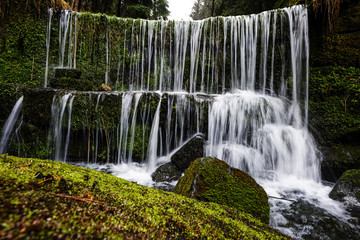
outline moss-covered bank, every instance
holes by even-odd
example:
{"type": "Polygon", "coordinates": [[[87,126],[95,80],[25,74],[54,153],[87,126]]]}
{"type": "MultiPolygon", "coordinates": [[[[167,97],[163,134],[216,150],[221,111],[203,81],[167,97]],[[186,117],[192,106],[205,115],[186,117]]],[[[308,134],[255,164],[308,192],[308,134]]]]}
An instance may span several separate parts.
{"type": "Polygon", "coordinates": [[[286,239],[287,237],[263,223],[249,215],[218,204],[201,202],[175,194],[144,187],[101,172],[47,160],[25,159],[0,155],[0,238],[48,239],[52,238],[75,239],[103,238],[114,239],[238,239],[286,239]]]}

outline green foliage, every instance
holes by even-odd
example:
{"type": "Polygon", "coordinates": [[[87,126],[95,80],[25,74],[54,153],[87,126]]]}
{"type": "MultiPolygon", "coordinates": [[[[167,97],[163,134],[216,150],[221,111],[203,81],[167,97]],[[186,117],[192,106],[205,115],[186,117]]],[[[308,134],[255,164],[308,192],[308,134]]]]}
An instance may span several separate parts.
{"type": "Polygon", "coordinates": [[[249,215],[214,203],[204,203],[175,194],[144,187],[104,173],[48,160],[22,159],[1,154],[0,159],[0,218],[3,222],[0,226],[0,238],[25,236],[33,239],[66,238],[73,239],[79,236],[87,238],[128,239],[205,239],[209,238],[226,239],[287,239],[289,238],[249,215]],[[44,178],[51,179],[44,182],[44,178]],[[26,168],[20,167],[27,164],[26,168]]]}
{"type": "Polygon", "coordinates": [[[270,209],[267,195],[262,187],[257,184],[251,176],[237,169],[231,167],[223,161],[213,158],[208,157],[206,158],[199,158],[195,160],[185,172],[184,176],[179,181],[175,188],[174,192],[185,196],[208,202],[213,202],[228,206],[235,209],[249,213],[258,218],[265,223],[269,223],[269,217],[270,209]]]}
{"type": "Polygon", "coordinates": [[[77,0],[67,0],[72,8],[77,11],[85,11],[97,13],[104,13],[108,15],[115,15],[119,17],[142,18],[147,19],[149,18],[156,19],[159,17],[167,18],[169,14],[168,5],[168,0],[99,0],[95,1],[85,0],[81,1],[77,0]]]}
{"type": "Polygon", "coordinates": [[[135,4],[137,5],[126,5],[123,7],[121,8],[123,9],[122,12],[124,12],[123,17],[137,18],[141,18],[146,19],[150,17],[151,9],[145,6],[140,4],[135,4]]]}
{"type": "Polygon", "coordinates": [[[272,9],[276,0],[270,0],[266,1],[258,0],[222,0],[218,1],[208,0],[196,0],[193,6],[192,12],[190,16],[195,20],[207,18],[212,16],[212,11],[214,11],[214,16],[231,16],[258,13],[263,11],[272,9]]]}
{"type": "Polygon", "coordinates": [[[153,5],[151,17],[153,19],[157,19],[161,17],[163,17],[165,20],[170,13],[170,12],[168,9],[169,5],[168,4],[168,0],[153,0],[153,5]]]}
{"type": "Polygon", "coordinates": [[[290,7],[298,4],[303,2],[303,0],[278,0],[274,5],[275,8],[290,7]]]}
{"type": "MultiPolygon", "coordinates": [[[[321,41],[321,43],[319,47],[313,55],[311,61],[311,66],[334,66],[355,67],[360,68],[360,48],[358,47],[360,44],[360,32],[347,33],[346,26],[339,26],[339,31],[344,31],[341,33],[336,33],[317,39],[321,41]]],[[[348,18],[348,16],[345,17],[348,18]]]]}
{"type": "Polygon", "coordinates": [[[312,68],[310,72],[309,94],[310,98],[310,111],[316,115],[315,128],[322,132],[323,139],[329,142],[342,139],[360,130],[360,111],[359,107],[360,91],[360,69],[352,67],[347,68],[343,67],[332,67],[324,67],[312,68]]]}

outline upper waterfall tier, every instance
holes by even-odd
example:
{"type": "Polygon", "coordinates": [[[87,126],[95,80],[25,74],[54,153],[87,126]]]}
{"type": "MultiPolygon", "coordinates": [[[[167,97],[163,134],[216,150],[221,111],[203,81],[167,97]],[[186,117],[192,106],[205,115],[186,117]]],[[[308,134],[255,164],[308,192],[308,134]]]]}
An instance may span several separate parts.
{"type": "MultiPolygon", "coordinates": [[[[47,69],[54,67],[76,68],[82,70],[84,78],[109,85],[116,90],[129,91],[133,90],[154,91],[178,91],[212,93],[220,94],[234,89],[249,90],[289,97],[296,101],[303,99],[306,94],[308,52],[307,21],[307,7],[301,5],[290,8],[270,11],[252,15],[210,18],[199,21],[182,21],[125,19],[95,14],[81,13],[64,10],[58,15],[49,10],[47,49],[48,56],[47,69]]],[[[48,71],[46,71],[45,87],[47,85],[48,71]]]]}

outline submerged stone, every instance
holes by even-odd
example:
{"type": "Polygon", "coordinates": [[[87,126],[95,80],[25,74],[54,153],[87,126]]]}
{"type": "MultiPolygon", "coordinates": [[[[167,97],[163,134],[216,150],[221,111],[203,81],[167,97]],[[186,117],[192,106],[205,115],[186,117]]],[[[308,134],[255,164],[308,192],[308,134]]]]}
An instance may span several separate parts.
{"type": "Polygon", "coordinates": [[[184,172],[190,165],[195,159],[199,158],[204,156],[204,148],[205,142],[203,134],[197,134],[190,140],[179,149],[176,153],[172,155],[171,159],[171,163],[177,167],[181,172],[184,172]]]}
{"type": "Polygon", "coordinates": [[[164,181],[168,182],[175,181],[179,179],[180,179],[182,172],[177,169],[175,165],[174,166],[171,162],[160,166],[161,167],[158,167],[152,175],[152,177],[153,181],[158,182],[164,182],[164,181]]]}
{"type": "Polygon", "coordinates": [[[174,192],[188,197],[207,202],[214,202],[223,205],[248,213],[261,220],[262,222],[269,223],[269,217],[270,209],[267,195],[263,188],[248,174],[238,169],[232,168],[225,162],[215,158],[209,157],[196,159],[185,172],[185,175],[180,179],[175,188],[174,192]]]}

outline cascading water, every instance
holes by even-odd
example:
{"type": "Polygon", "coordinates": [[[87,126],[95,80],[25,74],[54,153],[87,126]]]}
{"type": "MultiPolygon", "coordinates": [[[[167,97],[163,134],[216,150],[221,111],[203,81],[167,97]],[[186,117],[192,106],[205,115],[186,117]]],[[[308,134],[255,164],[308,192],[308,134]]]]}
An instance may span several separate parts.
{"type": "Polygon", "coordinates": [[[20,114],[22,109],[23,98],[25,97],[21,96],[16,103],[13,108],[11,112],[2,129],[2,133],[0,143],[0,154],[2,154],[6,153],[7,143],[8,145],[9,138],[15,125],[20,114]]]}
{"type": "MultiPolygon", "coordinates": [[[[197,133],[202,132],[207,136],[206,154],[219,158],[253,175],[271,196],[306,201],[321,208],[341,219],[347,218],[342,206],[328,198],[330,187],[322,186],[319,167],[321,156],[307,127],[308,119],[308,84],[309,44],[307,8],[303,5],[245,16],[221,17],[195,21],[134,20],[95,16],[87,26],[89,19],[81,14],[63,10],[59,22],[59,66],[77,67],[75,63],[79,61],[78,68],[87,72],[86,63],[97,69],[96,73],[86,72],[89,77],[105,76],[104,82],[122,92],[104,93],[87,93],[89,105],[95,108],[86,112],[85,145],[80,156],[85,156],[87,167],[104,168],[89,163],[110,162],[118,165],[110,165],[112,174],[150,186],[153,184],[150,175],[159,164],[168,161],[172,152],[197,133]],[[106,45],[98,46],[104,51],[95,51],[93,46],[96,24],[104,26],[102,42],[106,45]],[[104,111],[107,101],[114,104],[114,98],[119,98],[117,110],[112,117],[116,120],[111,122],[104,111]],[[78,53],[75,40],[81,41],[78,53]],[[65,59],[65,49],[68,49],[68,60],[65,59]],[[116,77],[110,76],[115,68],[116,77]],[[90,57],[85,50],[92,53],[90,57]]],[[[72,140],[71,129],[72,104],[82,97],[76,93],[62,95],[58,93],[53,99],[52,114],[52,128],[54,153],[54,160],[66,161],[72,140]]],[[[271,225],[278,228],[295,238],[301,238],[311,227],[304,225],[290,227],[284,213],[292,207],[286,201],[271,199],[271,225]]],[[[50,30],[52,16],[50,11],[49,26],[50,30]]],[[[47,69],[51,58],[47,57],[47,69]]]]}
{"type": "Polygon", "coordinates": [[[59,99],[58,100],[58,96],[54,96],[52,107],[52,124],[53,132],[52,132],[55,143],[54,144],[55,154],[54,159],[57,161],[61,161],[66,162],[68,150],[70,135],[71,125],[71,121],[72,105],[74,98],[70,92],[59,99]],[[63,130],[64,122],[67,127],[66,133],[66,137],[64,137],[63,130]],[[63,120],[66,113],[66,109],[68,109],[67,118],[67,123],[63,120]]]}
{"type": "Polygon", "coordinates": [[[51,26],[53,14],[53,10],[51,9],[49,9],[49,20],[47,28],[46,41],[46,63],[45,74],[45,78],[44,87],[47,87],[48,76],[49,68],[49,52],[50,48],[51,30],[51,26]]]}

